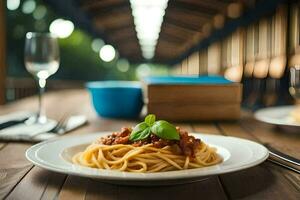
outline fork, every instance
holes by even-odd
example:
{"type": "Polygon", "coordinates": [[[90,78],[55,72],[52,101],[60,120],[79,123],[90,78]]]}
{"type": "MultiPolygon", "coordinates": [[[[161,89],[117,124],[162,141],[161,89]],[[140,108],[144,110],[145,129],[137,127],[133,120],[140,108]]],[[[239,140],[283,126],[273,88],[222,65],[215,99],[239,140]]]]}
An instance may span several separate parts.
{"type": "Polygon", "coordinates": [[[67,125],[67,123],[69,119],[69,114],[65,113],[58,122],[56,126],[48,132],[56,134],[60,134],[64,133],[67,125]]]}

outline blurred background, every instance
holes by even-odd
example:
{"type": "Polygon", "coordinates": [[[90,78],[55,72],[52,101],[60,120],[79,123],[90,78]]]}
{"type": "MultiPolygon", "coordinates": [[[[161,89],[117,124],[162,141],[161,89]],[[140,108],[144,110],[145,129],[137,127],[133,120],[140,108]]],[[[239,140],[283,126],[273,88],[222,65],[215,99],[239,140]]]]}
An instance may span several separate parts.
{"type": "Polygon", "coordinates": [[[83,87],[84,82],[92,80],[137,80],[149,75],[189,75],[220,74],[233,81],[244,83],[243,106],[252,109],[268,106],[290,104],[293,100],[289,93],[289,67],[300,65],[299,31],[300,27],[299,1],[285,0],[111,0],[5,0],[1,3],[0,18],[0,33],[1,103],[13,101],[36,93],[35,85],[24,65],[24,48],[25,34],[30,31],[37,32],[51,32],[59,36],[60,54],[61,59],[59,71],[51,77],[48,85],[47,90],[83,87]]]}
{"type": "MultiPolygon", "coordinates": [[[[103,29],[93,25],[89,18],[85,14],[84,10],[89,10],[87,6],[94,2],[90,1],[54,1],[32,0],[7,0],[6,2],[4,15],[5,19],[6,40],[6,91],[5,95],[6,101],[11,101],[31,95],[36,93],[35,85],[30,75],[26,70],[24,63],[24,52],[25,34],[30,31],[33,32],[50,32],[55,34],[59,37],[60,53],[60,66],[59,70],[55,75],[51,76],[48,86],[48,90],[82,87],[84,82],[94,80],[136,80],[143,76],[154,74],[168,74],[169,68],[164,64],[156,64],[140,58],[141,54],[128,57],[132,51],[140,51],[138,45],[132,47],[131,42],[131,38],[136,39],[136,35],[131,35],[128,42],[128,38],[124,38],[125,45],[121,54],[112,44],[117,42],[112,35],[103,33],[103,29]],[[79,12],[73,10],[81,8],[79,12]],[[107,36],[113,37],[108,40],[107,36]],[[77,4],[75,9],[73,3],[77,4]]],[[[116,17],[108,12],[109,7],[106,7],[107,21],[112,20],[116,17]]],[[[122,35],[126,33],[121,30],[117,30],[112,34],[122,35]]],[[[104,14],[100,9],[99,14],[104,14]]],[[[103,2],[99,1],[100,5],[103,2]]],[[[105,20],[98,20],[101,22],[105,20]]]]}

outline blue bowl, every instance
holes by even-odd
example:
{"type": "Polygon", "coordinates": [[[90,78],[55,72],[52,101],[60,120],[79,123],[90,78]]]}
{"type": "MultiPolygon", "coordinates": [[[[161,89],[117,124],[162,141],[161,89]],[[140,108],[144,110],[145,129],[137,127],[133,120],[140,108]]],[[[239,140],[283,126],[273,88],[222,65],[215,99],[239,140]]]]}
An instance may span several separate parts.
{"type": "Polygon", "coordinates": [[[95,82],[88,82],[86,85],[91,94],[93,104],[97,114],[103,117],[112,118],[137,118],[140,114],[143,104],[142,90],[139,82],[129,81],[99,81],[95,82]]]}

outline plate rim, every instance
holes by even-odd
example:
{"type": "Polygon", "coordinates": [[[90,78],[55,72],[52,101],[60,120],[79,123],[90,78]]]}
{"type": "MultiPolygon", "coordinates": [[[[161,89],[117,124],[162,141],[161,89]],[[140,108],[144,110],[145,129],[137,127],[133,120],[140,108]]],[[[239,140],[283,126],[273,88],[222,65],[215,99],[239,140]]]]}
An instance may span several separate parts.
{"type": "Polygon", "coordinates": [[[254,118],[259,121],[274,125],[282,126],[295,127],[300,127],[300,123],[288,123],[280,122],[276,120],[275,121],[267,117],[266,117],[261,116],[261,114],[267,111],[268,111],[276,109],[291,109],[295,107],[295,105],[286,105],[284,106],[274,106],[260,109],[254,112],[254,118]]]}
{"type": "MultiPolygon", "coordinates": [[[[198,134],[210,137],[214,137],[229,138],[241,140],[254,144],[259,146],[264,153],[264,156],[251,163],[245,163],[237,167],[232,167],[218,172],[208,173],[204,175],[203,174],[195,175],[191,175],[187,173],[185,175],[181,174],[181,176],[176,176],[160,177],[159,176],[153,177],[149,177],[152,173],[145,173],[123,172],[119,173],[126,174],[139,174],[139,177],[112,176],[107,176],[107,174],[97,175],[89,173],[83,173],[79,171],[67,171],[58,167],[55,167],[43,164],[36,156],[36,151],[40,148],[49,143],[64,139],[80,137],[86,137],[96,135],[111,133],[111,131],[100,131],[102,132],[97,132],[80,135],[66,136],[55,138],[45,141],[39,143],[32,146],[26,150],[25,155],[26,159],[33,163],[34,165],[50,171],[53,171],[58,173],[78,176],[82,177],[93,178],[100,180],[114,181],[118,180],[118,181],[122,180],[131,181],[144,181],[149,182],[154,181],[183,180],[197,178],[202,179],[200,178],[216,175],[224,174],[237,171],[243,170],[248,168],[253,167],[265,161],[269,156],[269,152],[266,147],[256,142],[249,140],[241,138],[229,136],[218,135],[210,134],[206,134],[193,132],[189,134],[198,134]],[[35,156],[31,156],[34,154],[35,156]]],[[[160,173],[166,173],[164,172],[157,172],[160,173]]],[[[225,147],[221,146],[221,147],[226,149],[225,147]]],[[[195,168],[190,170],[196,170],[195,168]]]]}

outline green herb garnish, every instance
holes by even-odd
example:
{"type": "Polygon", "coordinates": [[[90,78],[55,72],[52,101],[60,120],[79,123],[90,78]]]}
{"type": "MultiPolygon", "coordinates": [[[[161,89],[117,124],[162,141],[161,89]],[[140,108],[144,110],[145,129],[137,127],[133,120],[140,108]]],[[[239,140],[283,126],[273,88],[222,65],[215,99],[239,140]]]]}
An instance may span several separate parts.
{"type": "Polygon", "coordinates": [[[134,141],[143,140],[149,137],[151,133],[152,133],[163,139],[174,140],[178,140],[180,139],[179,134],[176,129],[175,126],[166,121],[163,120],[155,121],[156,119],[155,115],[151,114],[150,114],[148,115],[147,115],[144,121],[135,126],[133,130],[130,135],[129,140],[134,141]]]}

